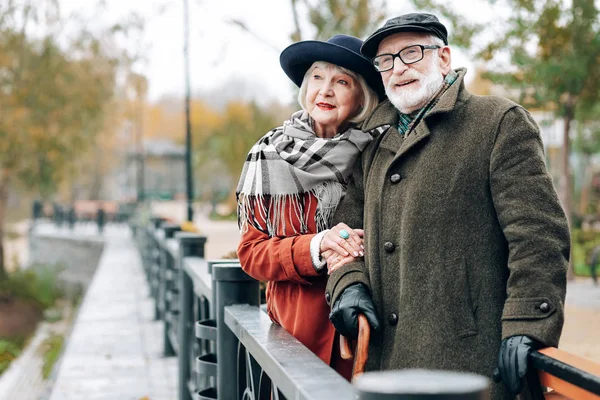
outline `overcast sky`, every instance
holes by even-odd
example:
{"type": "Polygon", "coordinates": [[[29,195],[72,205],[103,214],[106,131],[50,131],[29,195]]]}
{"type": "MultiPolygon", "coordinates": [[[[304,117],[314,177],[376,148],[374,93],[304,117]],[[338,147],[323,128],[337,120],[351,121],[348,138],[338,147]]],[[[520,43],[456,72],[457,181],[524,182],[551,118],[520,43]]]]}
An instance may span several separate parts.
{"type": "MultiPolygon", "coordinates": [[[[192,90],[205,92],[228,85],[228,90],[264,101],[273,98],[287,103],[292,98],[293,86],[279,66],[279,54],[289,43],[289,37],[292,30],[292,16],[288,0],[190,0],[190,61],[192,90]],[[231,19],[241,19],[260,39],[253,37],[227,21],[231,19]],[[248,81],[249,85],[241,85],[241,81],[248,81]]],[[[167,94],[183,95],[184,91],[183,62],[183,0],[104,0],[107,11],[99,12],[94,8],[95,0],[61,0],[61,11],[64,16],[76,11],[97,21],[109,22],[114,21],[132,11],[144,16],[147,22],[142,45],[147,55],[147,62],[139,67],[141,72],[148,76],[150,85],[149,96],[152,102],[167,94]]],[[[394,0],[390,2],[390,16],[413,11],[406,1],[394,0]]],[[[469,15],[479,19],[490,15],[482,1],[468,9],[469,15]]],[[[466,66],[472,70],[473,66],[462,53],[453,51],[453,67],[466,66]]]]}

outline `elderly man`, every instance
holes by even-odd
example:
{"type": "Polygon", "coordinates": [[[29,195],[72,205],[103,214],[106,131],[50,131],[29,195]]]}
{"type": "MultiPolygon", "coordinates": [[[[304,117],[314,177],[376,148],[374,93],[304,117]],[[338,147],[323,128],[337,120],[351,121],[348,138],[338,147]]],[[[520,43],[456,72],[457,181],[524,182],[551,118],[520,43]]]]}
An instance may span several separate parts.
{"type": "Polygon", "coordinates": [[[341,335],[357,337],[357,314],[364,313],[374,329],[366,370],[417,368],[452,370],[478,373],[504,382],[491,384],[491,399],[509,399],[522,390],[528,352],[541,346],[557,346],[563,323],[563,309],[570,244],[569,227],[546,168],[538,126],[524,108],[504,98],[476,96],[465,89],[465,69],[452,69],[446,29],[432,14],[415,13],[393,18],[364,42],[361,51],[381,74],[388,100],[384,101],[364,123],[363,130],[386,129],[364,150],[334,219],[340,222],[321,239],[321,255],[328,258],[329,279],[325,295],[332,308],[330,318],[341,335]],[[364,258],[353,258],[356,234],[350,228],[364,228],[364,258]],[[336,248],[341,255],[330,255],[336,248]]]}

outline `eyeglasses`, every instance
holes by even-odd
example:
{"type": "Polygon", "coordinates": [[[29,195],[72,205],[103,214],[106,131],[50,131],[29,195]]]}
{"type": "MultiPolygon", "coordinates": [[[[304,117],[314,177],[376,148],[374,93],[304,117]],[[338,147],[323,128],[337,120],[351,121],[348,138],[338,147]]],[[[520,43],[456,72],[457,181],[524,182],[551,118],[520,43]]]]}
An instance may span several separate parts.
{"type": "Polygon", "coordinates": [[[390,70],[394,67],[394,61],[396,57],[399,57],[402,62],[406,65],[415,63],[423,59],[425,49],[438,49],[442,47],[438,45],[411,45],[401,50],[395,54],[382,54],[377,56],[372,59],[372,64],[378,72],[384,72],[390,70]]]}

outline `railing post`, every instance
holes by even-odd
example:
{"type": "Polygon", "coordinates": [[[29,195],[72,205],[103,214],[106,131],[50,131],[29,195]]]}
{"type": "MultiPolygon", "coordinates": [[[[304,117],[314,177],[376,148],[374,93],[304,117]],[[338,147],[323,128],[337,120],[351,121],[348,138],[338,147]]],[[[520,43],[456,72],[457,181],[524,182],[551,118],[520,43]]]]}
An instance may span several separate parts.
{"type": "Polygon", "coordinates": [[[158,229],[165,220],[165,218],[161,217],[151,217],[150,220],[151,223],[154,228],[154,229],[158,229]]]}
{"type": "Polygon", "coordinates": [[[358,393],[357,400],[411,400],[415,399],[432,400],[488,400],[489,382],[486,377],[474,374],[446,371],[413,369],[411,370],[404,370],[364,373],[355,380],[354,384],[358,393]]]}
{"type": "Polygon", "coordinates": [[[221,264],[213,265],[212,275],[213,279],[213,291],[216,290],[216,304],[217,344],[217,397],[224,400],[241,398],[238,392],[237,377],[237,361],[238,341],[235,335],[226,325],[224,319],[224,308],[229,305],[240,304],[259,305],[259,282],[250,277],[242,270],[240,264],[221,264]]]}
{"type": "MultiPolygon", "coordinates": [[[[163,248],[161,252],[161,262],[159,272],[159,285],[156,305],[158,309],[154,312],[158,314],[158,319],[163,319],[163,354],[166,356],[172,356],[176,354],[168,336],[170,326],[166,317],[167,309],[167,301],[166,297],[167,285],[167,270],[172,270],[176,267],[172,264],[177,261],[170,256],[167,249],[163,248]]],[[[165,239],[173,239],[176,232],[180,231],[180,227],[178,225],[166,223],[162,225],[165,235],[165,239]]]]}
{"type": "Polygon", "coordinates": [[[192,343],[194,325],[193,308],[193,281],[185,272],[183,265],[184,258],[189,256],[204,257],[204,246],[207,239],[199,234],[184,232],[177,232],[175,236],[179,243],[180,251],[178,262],[179,266],[179,316],[178,337],[179,393],[179,400],[191,400],[192,398],[188,387],[188,383],[191,377],[191,357],[193,356],[192,343]]]}
{"type": "Polygon", "coordinates": [[[143,252],[143,262],[144,272],[146,276],[148,284],[150,285],[150,277],[149,270],[150,272],[151,255],[153,251],[153,247],[154,241],[152,240],[153,228],[148,225],[142,227],[142,235],[141,233],[143,252]]]}

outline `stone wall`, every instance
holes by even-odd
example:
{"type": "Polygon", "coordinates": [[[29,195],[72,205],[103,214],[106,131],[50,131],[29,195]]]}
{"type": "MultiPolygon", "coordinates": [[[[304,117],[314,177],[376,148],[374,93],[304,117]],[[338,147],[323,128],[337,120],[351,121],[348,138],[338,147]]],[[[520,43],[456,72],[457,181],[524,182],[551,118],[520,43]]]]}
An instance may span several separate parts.
{"type": "Polygon", "coordinates": [[[29,233],[29,250],[28,267],[34,268],[38,265],[56,265],[60,270],[59,281],[68,293],[83,293],[91,282],[103,252],[104,246],[104,238],[99,235],[79,235],[75,232],[39,232],[35,229],[29,233]]]}

